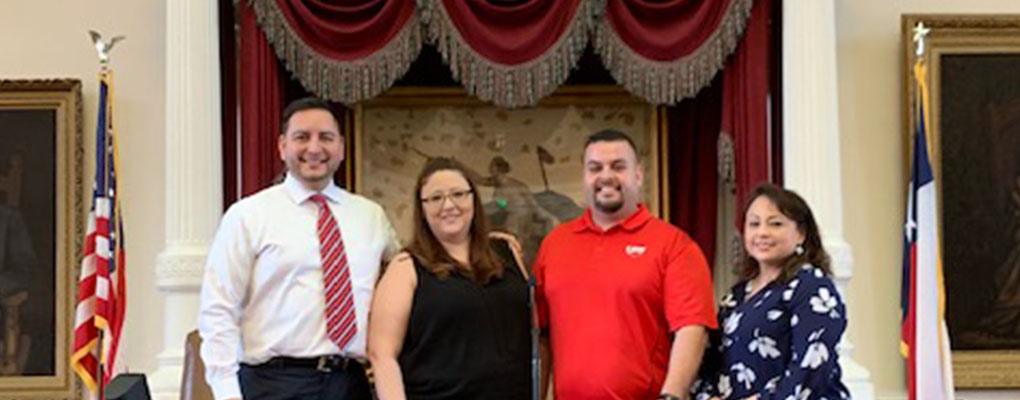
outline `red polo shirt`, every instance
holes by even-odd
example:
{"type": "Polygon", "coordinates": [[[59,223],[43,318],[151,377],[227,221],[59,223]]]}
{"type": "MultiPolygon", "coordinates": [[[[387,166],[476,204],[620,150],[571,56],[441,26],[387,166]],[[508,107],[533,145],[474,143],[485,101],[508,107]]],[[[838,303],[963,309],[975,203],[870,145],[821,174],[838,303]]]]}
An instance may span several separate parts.
{"type": "Polygon", "coordinates": [[[717,328],[708,263],[697,244],[681,230],[650,215],[642,204],[636,212],[621,223],[605,231],[593,223],[590,209],[581,217],[561,225],[546,237],[538,253],[534,269],[538,285],[536,298],[541,326],[549,330],[552,349],[555,396],[557,400],[652,399],[658,395],[664,381],[672,344],[671,333],[687,325],[700,325],[717,328]]]}

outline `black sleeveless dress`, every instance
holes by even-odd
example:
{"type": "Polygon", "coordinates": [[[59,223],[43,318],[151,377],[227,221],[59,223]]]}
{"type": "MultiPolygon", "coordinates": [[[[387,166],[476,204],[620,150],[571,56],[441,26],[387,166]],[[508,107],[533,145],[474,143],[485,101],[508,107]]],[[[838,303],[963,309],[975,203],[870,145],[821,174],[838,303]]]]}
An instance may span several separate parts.
{"type": "Polygon", "coordinates": [[[492,247],[504,262],[503,278],[494,278],[486,285],[482,286],[455,272],[442,281],[414,260],[418,281],[402,351],[398,357],[408,400],[484,399],[527,400],[530,395],[530,323],[527,284],[511,255],[508,245],[503,240],[492,240],[492,247]]]}

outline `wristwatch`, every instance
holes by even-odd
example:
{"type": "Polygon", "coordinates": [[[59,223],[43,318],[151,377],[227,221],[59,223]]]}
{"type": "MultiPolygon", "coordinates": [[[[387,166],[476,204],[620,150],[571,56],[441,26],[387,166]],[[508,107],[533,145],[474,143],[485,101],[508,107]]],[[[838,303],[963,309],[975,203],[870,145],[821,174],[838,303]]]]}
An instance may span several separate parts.
{"type": "Polygon", "coordinates": [[[672,394],[666,393],[662,393],[658,396],[657,400],[683,400],[683,398],[672,394]]]}

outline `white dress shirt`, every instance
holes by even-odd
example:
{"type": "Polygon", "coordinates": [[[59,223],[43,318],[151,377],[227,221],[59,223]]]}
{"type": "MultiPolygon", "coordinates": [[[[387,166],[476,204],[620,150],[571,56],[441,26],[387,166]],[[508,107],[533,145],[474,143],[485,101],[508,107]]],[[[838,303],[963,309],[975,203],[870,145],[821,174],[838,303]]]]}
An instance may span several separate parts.
{"type": "Polygon", "coordinates": [[[301,357],[340,354],[348,357],[365,358],[369,307],[382,262],[399,251],[399,241],[382,207],[362,197],[345,191],[331,183],[322,191],[340,228],[349,266],[358,332],[344,349],[339,349],[327,336],[325,329],[323,283],[319,245],[316,227],[318,208],[309,198],[317,193],[306,188],[289,173],[284,182],[261,191],[232,205],[222,219],[209,253],[200,298],[199,328],[202,339],[201,354],[206,370],[206,378],[217,400],[241,397],[238,375],[239,363],[258,364],[276,356],[301,357]]]}

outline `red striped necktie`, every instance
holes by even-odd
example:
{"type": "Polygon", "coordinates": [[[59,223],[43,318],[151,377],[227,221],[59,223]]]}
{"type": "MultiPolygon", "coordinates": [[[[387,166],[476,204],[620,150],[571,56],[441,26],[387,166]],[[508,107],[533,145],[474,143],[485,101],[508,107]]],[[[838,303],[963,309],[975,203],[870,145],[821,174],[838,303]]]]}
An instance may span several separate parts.
{"type": "Polygon", "coordinates": [[[317,194],[310,198],[318,207],[317,231],[320,245],[320,251],[322,262],[322,272],[324,281],[325,315],[327,336],[342,350],[352,341],[357,329],[353,296],[347,259],[339,227],[328,206],[325,196],[317,194]]]}

